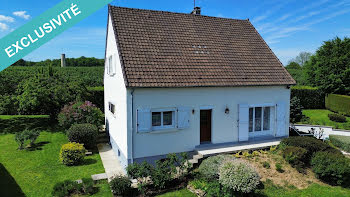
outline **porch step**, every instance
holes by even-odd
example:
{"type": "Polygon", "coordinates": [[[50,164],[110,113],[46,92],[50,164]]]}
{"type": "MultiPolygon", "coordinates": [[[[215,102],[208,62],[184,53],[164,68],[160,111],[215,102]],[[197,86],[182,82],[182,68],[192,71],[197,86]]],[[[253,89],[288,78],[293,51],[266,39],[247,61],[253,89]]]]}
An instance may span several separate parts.
{"type": "Polygon", "coordinates": [[[197,164],[198,162],[199,164],[199,159],[200,161],[203,157],[203,155],[202,155],[198,153],[194,155],[193,155],[192,159],[191,159],[187,161],[193,165],[197,164]]]}

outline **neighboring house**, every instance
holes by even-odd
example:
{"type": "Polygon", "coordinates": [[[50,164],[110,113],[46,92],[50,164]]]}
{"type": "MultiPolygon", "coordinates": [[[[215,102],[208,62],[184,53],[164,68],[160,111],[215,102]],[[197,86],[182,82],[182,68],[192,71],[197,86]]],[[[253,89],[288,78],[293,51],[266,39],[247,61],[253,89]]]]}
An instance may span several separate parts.
{"type": "Polygon", "coordinates": [[[124,167],[131,163],[146,160],[150,161],[164,157],[167,153],[190,152],[204,144],[217,144],[238,142],[288,136],[290,96],[290,88],[295,82],[253,26],[249,20],[240,20],[202,16],[197,7],[193,14],[176,13],[109,6],[106,52],[106,65],[104,81],[106,122],[112,147],[124,167]]]}

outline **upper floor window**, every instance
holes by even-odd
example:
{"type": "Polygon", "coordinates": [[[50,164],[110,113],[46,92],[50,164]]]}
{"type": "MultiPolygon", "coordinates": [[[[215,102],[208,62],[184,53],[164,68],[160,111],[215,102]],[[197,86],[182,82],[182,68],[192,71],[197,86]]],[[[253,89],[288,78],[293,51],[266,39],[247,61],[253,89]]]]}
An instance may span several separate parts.
{"type": "Polygon", "coordinates": [[[115,105],[113,103],[109,102],[109,111],[113,114],[115,114],[115,105]]]}
{"type": "Polygon", "coordinates": [[[113,56],[112,55],[108,57],[107,62],[107,74],[110,75],[114,75],[115,73],[115,67],[113,59],[113,56]]]}

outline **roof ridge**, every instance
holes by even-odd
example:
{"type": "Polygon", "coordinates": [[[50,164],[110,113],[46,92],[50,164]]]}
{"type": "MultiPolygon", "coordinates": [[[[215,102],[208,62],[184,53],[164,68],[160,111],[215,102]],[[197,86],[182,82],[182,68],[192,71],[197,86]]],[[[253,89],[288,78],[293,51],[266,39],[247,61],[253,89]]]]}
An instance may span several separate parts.
{"type": "Polygon", "coordinates": [[[249,19],[237,19],[231,18],[219,17],[204,15],[197,15],[188,13],[174,12],[169,11],[155,10],[148,9],[136,8],[132,8],[126,7],[116,6],[109,4],[110,7],[126,9],[134,10],[145,11],[157,12],[166,13],[177,14],[193,16],[200,17],[206,17],[211,18],[224,19],[228,20],[245,21],[249,21],[249,19]]]}

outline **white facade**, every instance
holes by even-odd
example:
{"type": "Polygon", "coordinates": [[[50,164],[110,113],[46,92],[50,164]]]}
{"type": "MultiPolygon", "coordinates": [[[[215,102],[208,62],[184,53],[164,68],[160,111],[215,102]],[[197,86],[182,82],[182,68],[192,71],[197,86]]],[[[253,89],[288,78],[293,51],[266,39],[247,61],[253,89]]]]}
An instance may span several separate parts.
{"type": "MultiPolygon", "coordinates": [[[[217,144],[251,140],[264,134],[273,137],[288,136],[289,116],[290,90],[285,86],[228,87],[186,88],[126,88],[114,32],[111,22],[109,19],[106,52],[106,68],[104,81],[105,91],[105,114],[112,146],[124,167],[129,163],[147,158],[173,153],[193,151],[200,143],[200,110],[211,110],[211,144],[217,144]],[[268,123],[264,123],[267,131],[255,132],[249,132],[249,111],[259,111],[261,106],[262,111],[267,108],[268,123]],[[161,114],[158,124],[162,126],[152,126],[152,111],[161,114]],[[172,115],[168,114],[172,118],[168,126],[162,114],[170,111],[172,115]],[[111,102],[115,107],[114,115],[109,109],[111,102]],[[111,61],[114,67],[108,67],[111,61]]],[[[264,114],[256,114],[256,124],[264,119],[264,114]]]]}

